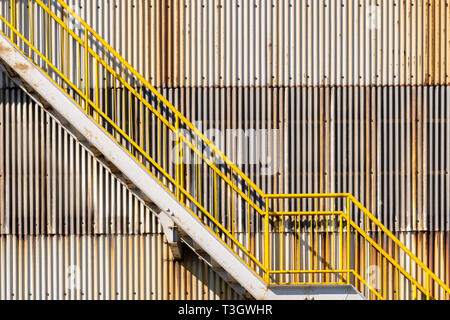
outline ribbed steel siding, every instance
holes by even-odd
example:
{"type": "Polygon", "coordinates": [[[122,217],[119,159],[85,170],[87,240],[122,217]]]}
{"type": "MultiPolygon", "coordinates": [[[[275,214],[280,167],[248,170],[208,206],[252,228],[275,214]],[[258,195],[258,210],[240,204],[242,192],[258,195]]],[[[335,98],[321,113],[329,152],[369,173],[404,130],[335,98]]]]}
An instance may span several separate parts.
{"type": "MultiPolygon", "coordinates": [[[[450,93],[447,85],[449,42],[448,32],[449,10],[446,1],[379,1],[383,14],[383,26],[378,33],[359,27],[353,18],[365,19],[365,8],[370,1],[290,1],[269,2],[225,1],[219,2],[99,1],[75,2],[83,10],[90,8],[87,20],[153,83],[159,86],[164,95],[193,121],[202,120],[205,128],[283,129],[272,155],[280,167],[280,175],[262,176],[259,167],[242,166],[266,192],[351,192],[373,212],[393,231],[412,233],[402,240],[437,271],[449,266],[448,255],[449,207],[450,135],[450,93]],[[285,15],[295,9],[299,14],[285,15]],[[258,28],[251,28],[252,23],[257,23],[258,28]]],[[[112,187],[105,183],[97,205],[92,202],[90,211],[65,215],[55,209],[40,212],[45,218],[36,232],[70,234],[104,232],[116,234],[137,232],[139,223],[152,220],[144,212],[132,222],[125,218],[112,218],[118,227],[110,228],[108,217],[115,217],[117,210],[106,189],[116,190],[122,205],[132,213],[139,204],[135,198],[130,205],[130,196],[113,178],[112,187]]],[[[34,202],[37,198],[16,190],[24,184],[31,190],[32,185],[12,180],[8,185],[12,211],[9,215],[17,217],[24,215],[21,199],[34,202]]],[[[51,200],[85,207],[95,198],[86,196],[84,204],[71,196],[71,187],[54,184],[35,193],[58,194],[67,187],[68,200],[51,200]]],[[[81,177],[78,186],[97,181],[97,170],[88,165],[89,171],[81,177]]],[[[234,161],[242,154],[235,144],[228,140],[224,150],[234,161]]],[[[77,164],[72,168],[79,170],[82,157],[70,150],[66,154],[77,164]]],[[[11,157],[20,154],[13,139],[8,142],[11,147],[11,157]]],[[[65,172],[53,163],[52,172],[65,172]]],[[[16,228],[24,230],[24,224],[18,222],[16,228]]],[[[45,171],[35,171],[41,176],[46,175],[45,171]]],[[[286,253],[291,251],[286,241],[286,253]]],[[[447,271],[446,282],[450,281],[447,271]]]]}
{"type": "MultiPolygon", "coordinates": [[[[450,23],[450,10],[448,0],[296,0],[123,0],[68,0],[74,9],[139,71],[156,86],[174,87],[187,86],[206,87],[243,86],[247,87],[284,86],[414,85],[444,85],[450,83],[450,37],[448,27],[450,23]],[[369,13],[371,7],[379,10],[381,23],[379,29],[368,28],[373,18],[369,13]]],[[[17,0],[19,11],[26,8],[27,0],[17,0]]],[[[36,19],[36,26],[44,22],[36,19]]],[[[3,12],[8,12],[4,1],[3,12]]]]}
{"type": "Polygon", "coordinates": [[[22,236],[0,235],[0,300],[17,299],[121,299],[171,300],[176,299],[199,300],[232,299],[240,298],[213,271],[192,252],[187,251],[183,262],[175,262],[162,234],[144,234],[140,235],[56,236],[22,236]],[[77,267],[78,271],[79,282],[71,282],[75,274],[70,272],[77,267]],[[70,287],[74,283],[78,283],[77,287],[70,287]]]}

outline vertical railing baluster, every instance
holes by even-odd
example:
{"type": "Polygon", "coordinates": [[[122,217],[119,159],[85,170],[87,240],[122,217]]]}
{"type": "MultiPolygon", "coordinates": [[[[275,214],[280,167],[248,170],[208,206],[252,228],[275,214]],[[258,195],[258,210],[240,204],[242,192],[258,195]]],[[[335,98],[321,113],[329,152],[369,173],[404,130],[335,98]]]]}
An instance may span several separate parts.
{"type": "MultiPolygon", "coordinates": [[[[340,228],[339,235],[340,239],[339,240],[339,247],[340,245],[339,253],[340,257],[339,258],[340,264],[340,268],[341,272],[344,270],[344,265],[343,250],[343,217],[342,213],[339,215],[340,223],[339,230],[340,228]]],[[[343,274],[342,272],[340,275],[342,279],[343,278],[343,274]]]]}
{"type": "MultiPolygon", "coordinates": [[[[65,59],[66,55],[69,56],[69,52],[66,53],[65,42],[65,29],[61,27],[60,29],[61,37],[61,46],[60,44],[61,50],[60,49],[61,57],[60,55],[62,74],[68,78],[69,78],[69,73],[68,71],[66,75],[66,66],[65,59]]],[[[61,78],[61,86],[64,90],[66,86],[66,83],[61,78]]],[[[58,23],[57,26],[59,26],[58,23]]]]}
{"type": "MultiPolygon", "coordinates": [[[[301,268],[301,242],[302,244],[301,237],[301,228],[302,216],[300,213],[298,216],[298,270],[302,269],[301,268]]],[[[301,212],[301,198],[299,198],[298,201],[298,212],[301,212]]],[[[303,276],[300,274],[298,274],[297,278],[297,282],[300,282],[300,278],[303,279],[303,276]]]]}
{"type": "MultiPolygon", "coordinates": [[[[277,215],[277,221],[278,245],[278,271],[282,270],[282,250],[282,242],[283,236],[282,221],[282,217],[281,217],[277,215]]],[[[278,275],[277,278],[279,282],[282,276],[282,275],[278,275]]],[[[278,202],[276,209],[277,208],[276,212],[277,211],[279,210],[278,208],[280,207],[278,202]]]]}
{"type": "MultiPolygon", "coordinates": [[[[314,264],[313,271],[317,271],[319,262],[318,242],[318,212],[319,208],[318,203],[318,198],[316,198],[315,201],[315,206],[314,225],[314,251],[316,258],[314,262],[314,264]]],[[[318,281],[317,280],[317,275],[318,274],[314,273],[314,282],[318,281]]]]}
{"type": "MultiPolygon", "coordinates": [[[[281,214],[279,218],[280,223],[279,225],[281,233],[280,234],[280,270],[284,270],[285,269],[284,262],[284,216],[282,215],[281,214]]],[[[281,212],[284,212],[284,199],[281,199],[281,212]]],[[[280,275],[280,278],[283,278],[283,275],[280,275]]]]}
{"type": "Polygon", "coordinates": [[[99,91],[99,63],[97,59],[95,59],[95,86],[96,104],[97,109],[96,114],[96,121],[99,125],[99,112],[98,110],[100,110],[99,91]]]}
{"type": "MultiPolygon", "coordinates": [[[[364,272],[363,278],[367,278],[367,267],[370,266],[371,261],[371,256],[367,254],[369,242],[363,238],[362,238],[364,250],[363,248],[363,261],[362,272],[364,272]]],[[[364,219],[364,231],[366,234],[368,233],[367,216],[364,212],[362,212],[364,219]]],[[[355,233],[357,241],[358,239],[359,241],[358,236],[356,232],[355,233]]],[[[360,243],[358,240],[358,244],[360,243]]]]}
{"type": "MultiPolygon", "coordinates": [[[[219,224],[218,217],[218,201],[217,196],[218,198],[217,187],[217,174],[215,170],[213,170],[213,186],[214,190],[213,194],[214,200],[214,216],[217,224],[218,222],[219,224]]],[[[217,151],[213,150],[213,164],[214,164],[213,168],[216,168],[216,152],[217,151]]],[[[218,228],[216,225],[216,232],[218,236],[218,228]]]]}
{"type": "MultiPolygon", "coordinates": [[[[233,180],[233,169],[230,169],[230,174],[231,180],[230,178],[231,183],[230,190],[230,201],[231,219],[231,233],[234,239],[235,234],[234,233],[234,191],[233,187],[232,187],[234,183],[233,180]]],[[[232,247],[233,251],[235,247],[235,244],[233,240],[232,242],[232,247]]]]}
{"type": "MultiPolygon", "coordinates": [[[[325,218],[325,243],[324,247],[325,253],[325,270],[327,271],[329,268],[328,250],[329,244],[328,225],[328,215],[326,215],[325,218]]],[[[324,274],[325,280],[325,282],[328,282],[329,275],[327,272],[324,274]]],[[[326,205],[325,210],[327,210],[327,206],[326,205]]]]}
{"type": "MultiPolygon", "coordinates": [[[[45,59],[46,57],[47,61],[50,61],[49,50],[49,29],[48,23],[49,21],[48,17],[49,15],[43,11],[44,12],[44,16],[43,21],[44,19],[45,38],[45,59]]],[[[46,71],[48,75],[49,73],[49,66],[47,62],[46,63],[46,71]]]]}
{"type": "MultiPolygon", "coordinates": [[[[157,118],[157,135],[158,147],[157,154],[158,162],[161,166],[163,170],[167,170],[165,168],[165,160],[163,155],[164,149],[165,151],[164,134],[164,126],[161,120],[157,118]]],[[[145,129],[147,133],[147,153],[150,154],[149,138],[150,132],[149,134],[148,124],[147,126],[146,124],[145,129]]],[[[162,115],[162,111],[160,105],[160,100],[158,99],[156,106],[158,112],[162,115]]],[[[163,174],[162,177],[162,181],[165,181],[164,176],[163,174]]]]}
{"type": "Polygon", "coordinates": [[[180,133],[179,135],[179,139],[180,153],[180,191],[181,191],[180,198],[181,203],[184,205],[185,203],[184,199],[185,199],[183,191],[184,189],[185,184],[184,181],[184,174],[185,176],[184,169],[184,158],[183,137],[180,133]]]}
{"type": "Polygon", "coordinates": [[[176,191],[177,199],[181,201],[180,188],[180,150],[179,141],[180,137],[179,132],[179,119],[177,115],[175,115],[175,120],[176,126],[175,124],[176,133],[175,131],[176,139],[176,157],[175,161],[176,167],[176,191]]]}
{"type": "MultiPolygon", "coordinates": [[[[250,203],[251,202],[247,201],[247,248],[250,253],[250,247],[251,237],[250,232],[251,234],[250,213],[250,203]]],[[[250,200],[250,185],[248,185],[247,188],[247,196],[250,200]]]]}
{"type": "MultiPolygon", "coordinates": [[[[334,214],[335,212],[335,198],[332,198],[332,209],[331,209],[333,213],[332,217],[332,221],[331,240],[331,252],[330,265],[330,269],[332,270],[336,269],[335,260],[335,231],[336,215],[334,214]]],[[[335,275],[331,275],[333,279],[335,279],[335,275]]]]}
{"type": "Polygon", "coordinates": [[[347,265],[346,267],[347,271],[347,284],[350,284],[350,217],[351,219],[350,212],[350,199],[351,198],[347,197],[347,241],[347,265]]]}
{"type": "MultiPolygon", "coordinates": [[[[313,215],[311,215],[310,217],[309,215],[310,223],[310,258],[310,271],[313,271],[314,267],[314,261],[313,257],[314,251],[314,237],[313,239],[314,233],[314,228],[313,215]]],[[[309,281],[312,282],[314,281],[314,274],[310,273],[309,276],[309,281]]]]}
{"type": "MultiPolygon", "coordinates": [[[[11,24],[15,30],[16,28],[17,30],[16,21],[16,0],[11,0],[10,6],[12,7],[10,8],[11,14],[11,24]]],[[[11,41],[14,43],[16,43],[16,36],[14,31],[12,29],[11,32],[11,41]]]]}
{"type": "MultiPolygon", "coordinates": [[[[29,0],[29,28],[30,42],[34,47],[34,18],[33,9],[34,5],[33,0],[29,0]]],[[[33,61],[33,55],[34,51],[30,48],[30,57],[33,61]]]]}
{"type": "Polygon", "coordinates": [[[85,29],[85,44],[84,42],[85,48],[85,97],[85,113],[89,113],[89,64],[89,56],[88,37],[88,31],[86,27],[85,29]]]}
{"type": "Polygon", "coordinates": [[[269,251],[270,253],[269,246],[269,199],[267,196],[265,199],[265,215],[264,219],[265,221],[264,242],[264,253],[265,263],[264,263],[266,271],[265,274],[265,281],[268,285],[270,282],[270,262],[269,251]]]}

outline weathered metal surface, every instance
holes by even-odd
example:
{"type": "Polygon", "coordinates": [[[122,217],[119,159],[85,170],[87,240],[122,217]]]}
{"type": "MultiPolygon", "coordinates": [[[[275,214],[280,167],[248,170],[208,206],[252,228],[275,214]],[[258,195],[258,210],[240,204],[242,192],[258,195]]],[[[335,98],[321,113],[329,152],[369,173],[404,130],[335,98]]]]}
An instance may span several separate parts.
{"type": "MultiPolygon", "coordinates": [[[[381,1],[382,26],[379,30],[367,29],[367,8],[373,1],[273,1],[273,7],[265,1],[76,1],[73,6],[116,48],[192,121],[201,120],[205,128],[281,129],[281,136],[275,139],[270,155],[280,169],[276,174],[262,175],[259,166],[241,166],[266,192],[351,192],[392,230],[412,235],[403,239],[436,272],[446,272],[445,282],[449,283],[449,259],[440,260],[448,251],[448,238],[443,231],[450,231],[450,199],[445,195],[450,188],[450,119],[449,62],[450,42],[447,28],[450,17],[447,1],[381,1]]],[[[145,233],[158,227],[149,211],[53,120],[16,89],[1,90],[0,126],[0,234],[124,234],[145,233]]],[[[243,154],[233,141],[225,141],[225,151],[234,162],[243,154]]],[[[11,87],[10,81],[2,75],[0,83],[2,87],[11,87]]]]}
{"type": "MultiPolygon", "coordinates": [[[[132,157],[126,146],[122,146],[118,139],[112,136],[81,108],[43,72],[36,65],[20,52],[8,38],[2,34],[0,38],[0,48],[3,52],[1,59],[4,66],[14,69],[20,79],[30,87],[30,95],[33,91],[41,100],[45,101],[51,111],[56,114],[59,121],[67,123],[70,129],[79,137],[100,154],[119,172],[129,181],[129,185],[140,192],[142,200],[154,203],[161,211],[165,211],[171,220],[211,256],[243,287],[256,299],[276,299],[277,295],[269,289],[260,276],[261,269],[251,270],[244,259],[248,258],[246,253],[240,254],[227,243],[219,239],[215,232],[207,227],[195,214],[190,207],[185,206],[156,179],[142,164],[132,157]]],[[[51,227],[56,226],[53,221],[51,227]]],[[[93,220],[95,229],[95,220],[93,220]]]]}

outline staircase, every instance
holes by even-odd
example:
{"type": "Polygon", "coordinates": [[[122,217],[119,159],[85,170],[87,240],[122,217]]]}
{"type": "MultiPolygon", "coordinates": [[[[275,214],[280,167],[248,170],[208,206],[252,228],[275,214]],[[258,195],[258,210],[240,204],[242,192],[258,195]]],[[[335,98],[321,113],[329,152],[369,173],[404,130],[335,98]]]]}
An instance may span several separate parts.
{"type": "Polygon", "coordinates": [[[244,297],[259,299],[450,299],[450,289],[360,203],[351,194],[266,194],[252,181],[62,0],[54,0],[51,9],[41,0],[29,0],[18,16],[16,0],[10,0],[1,9],[0,60],[5,71],[31,96],[47,109],[119,177],[158,215],[175,259],[182,259],[184,249],[192,250],[244,297]],[[71,30],[68,21],[77,21],[81,27],[71,30]]]}

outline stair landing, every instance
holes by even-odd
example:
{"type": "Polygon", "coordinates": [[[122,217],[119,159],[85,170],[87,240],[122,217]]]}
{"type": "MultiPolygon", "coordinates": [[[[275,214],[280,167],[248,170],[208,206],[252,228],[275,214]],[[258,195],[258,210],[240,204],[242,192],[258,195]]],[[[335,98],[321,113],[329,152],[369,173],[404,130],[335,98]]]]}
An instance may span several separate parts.
{"type": "Polygon", "coordinates": [[[279,299],[286,300],[366,300],[364,296],[352,285],[309,285],[287,286],[268,286],[268,289],[274,293],[279,299]]]}

